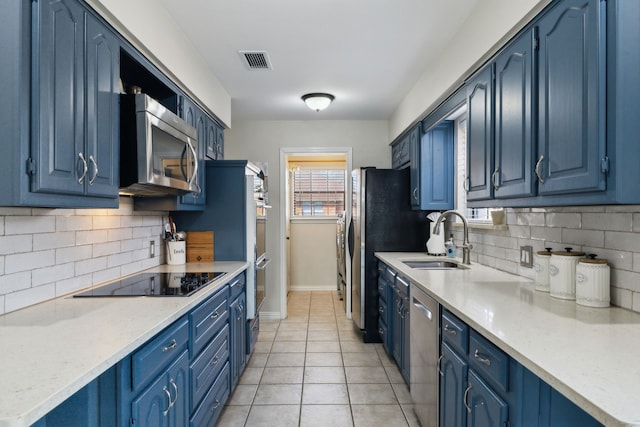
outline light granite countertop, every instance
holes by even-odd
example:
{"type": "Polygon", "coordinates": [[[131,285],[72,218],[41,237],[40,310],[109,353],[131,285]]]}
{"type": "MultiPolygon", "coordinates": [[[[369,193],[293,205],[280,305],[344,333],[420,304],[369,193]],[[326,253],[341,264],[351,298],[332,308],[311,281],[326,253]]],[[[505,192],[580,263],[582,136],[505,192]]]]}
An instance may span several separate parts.
{"type": "Polygon", "coordinates": [[[189,297],[166,297],[74,298],[70,295],[35,305],[0,317],[0,372],[2,395],[0,399],[0,427],[25,427],[30,425],[103,373],[145,342],[200,303],[249,266],[248,262],[217,262],[180,265],[163,265],[144,272],[184,272],[219,271],[228,272],[223,277],[189,297]]]}
{"type": "Polygon", "coordinates": [[[436,259],[423,253],[399,253],[382,252],[375,255],[436,299],[439,303],[458,316],[512,357],[606,426],[640,426],[640,407],[638,395],[640,388],[640,370],[638,366],[640,351],[640,314],[616,307],[604,308],[591,308],[578,305],[574,302],[552,298],[548,293],[536,291],[532,280],[476,264],[467,269],[453,270],[414,270],[402,262],[409,260],[436,259]]]}

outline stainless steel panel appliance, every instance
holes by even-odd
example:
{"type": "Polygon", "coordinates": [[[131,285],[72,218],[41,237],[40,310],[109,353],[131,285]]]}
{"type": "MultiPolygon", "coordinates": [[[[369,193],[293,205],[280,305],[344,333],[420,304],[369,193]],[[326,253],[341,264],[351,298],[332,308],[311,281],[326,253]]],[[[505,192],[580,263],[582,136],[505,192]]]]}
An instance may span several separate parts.
{"type": "Polygon", "coordinates": [[[361,331],[365,342],[381,342],[377,325],[378,312],[377,263],[374,253],[381,251],[417,251],[424,252],[429,235],[429,229],[425,211],[411,210],[410,197],[409,169],[397,170],[370,168],[360,168],[352,172],[352,187],[351,220],[348,230],[349,253],[351,257],[351,311],[355,326],[361,331]]]}
{"type": "Polygon", "coordinates": [[[185,273],[140,273],[136,274],[98,286],[74,295],[74,297],[130,297],[140,296],[159,297],[182,296],[189,296],[220,278],[226,274],[225,272],[199,272],[185,273]]]}
{"type": "Polygon", "coordinates": [[[338,213],[336,233],[336,246],[337,268],[337,289],[340,300],[343,300],[347,285],[346,264],[346,244],[345,240],[346,232],[346,213],[344,211],[338,213]]]}
{"type": "Polygon", "coordinates": [[[121,96],[120,109],[120,194],[142,196],[176,195],[191,192],[201,192],[197,180],[198,171],[197,150],[197,136],[196,129],[146,94],[125,94],[121,96]]]}
{"type": "Polygon", "coordinates": [[[439,323],[440,307],[436,301],[419,288],[412,284],[410,290],[411,299],[410,312],[411,323],[410,328],[410,339],[411,343],[410,358],[410,392],[415,412],[423,427],[437,427],[439,419],[439,402],[438,398],[439,392],[439,373],[438,369],[439,347],[438,327],[439,323]]]}

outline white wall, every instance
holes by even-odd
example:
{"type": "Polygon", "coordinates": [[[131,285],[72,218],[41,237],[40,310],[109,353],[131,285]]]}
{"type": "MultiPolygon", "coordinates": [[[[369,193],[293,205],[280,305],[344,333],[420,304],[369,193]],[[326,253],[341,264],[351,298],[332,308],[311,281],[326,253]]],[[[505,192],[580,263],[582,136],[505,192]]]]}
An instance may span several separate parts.
{"type": "Polygon", "coordinates": [[[309,221],[301,220],[292,222],[290,232],[291,256],[291,291],[329,291],[336,290],[337,261],[336,238],[336,220],[319,221],[315,220],[309,221]]]}
{"type": "Polygon", "coordinates": [[[166,10],[154,0],[87,0],[88,3],[147,56],[151,60],[203,106],[229,127],[231,123],[231,98],[204,60],[166,10]]]}
{"type": "Polygon", "coordinates": [[[280,217],[285,213],[280,211],[281,196],[280,191],[280,167],[280,149],[287,147],[352,147],[353,167],[363,166],[390,167],[391,158],[388,143],[388,121],[325,121],[250,121],[234,122],[231,130],[225,131],[225,159],[246,159],[257,162],[262,161],[269,162],[269,202],[273,207],[269,212],[267,231],[267,251],[274,260],[270,265],[267,274],[267,295],[262,311],[275,316],[280,315],[281,287],[283,277],[278,258],[281,252],[281,247],[284,243],[284,231],[280,229],[280,217]]]}
{"type": "Polygon", "coordinates": [[[400,104],[390,119],[390,140],[394,139],[413,123],[442,101],[441,97],[451,88],[460,86],[463,78],[473,66],[503,38],[515,26],[522,27],[521,19],[541,9],[552,0],[481,0],[477,5],[459,32],[440,56],[436,57],[400,104]]]}

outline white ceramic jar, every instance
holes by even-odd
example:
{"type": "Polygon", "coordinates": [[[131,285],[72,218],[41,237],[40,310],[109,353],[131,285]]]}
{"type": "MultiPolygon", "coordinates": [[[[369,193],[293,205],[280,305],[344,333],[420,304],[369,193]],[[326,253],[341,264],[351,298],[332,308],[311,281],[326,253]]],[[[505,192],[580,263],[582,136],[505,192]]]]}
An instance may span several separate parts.
{"type": "Polygon", "coordinates": [[[534,256],[535,284],[535,289],[539,291],[546,292],[550,292],[549,279],[549,263],[552,253],[551,248],[545,248],[545,251],[538,251],[534,256]]]}
{"type": "Polygon", "coordinates": [[[556,298],[570,300],[575,300],[576,295],[575,290],[576,289],[575,282],[576,267],[580,259],[585,255],[584,252],[572,252],[572,248],[568,247],[564,252],[561,251],[553,252],[550,258],[549,267],[549,275],[550,295],[556,298]]]}
{"type": "Polygon", "coordinates": [[[590,254],[585,258],[581,259],[576,268],[576,303],[581,305],[593,307],[608,307],[610,304],[610,268],[607,263],[607,260],[601,259],[596,259],[596,254],[590,254]]]}

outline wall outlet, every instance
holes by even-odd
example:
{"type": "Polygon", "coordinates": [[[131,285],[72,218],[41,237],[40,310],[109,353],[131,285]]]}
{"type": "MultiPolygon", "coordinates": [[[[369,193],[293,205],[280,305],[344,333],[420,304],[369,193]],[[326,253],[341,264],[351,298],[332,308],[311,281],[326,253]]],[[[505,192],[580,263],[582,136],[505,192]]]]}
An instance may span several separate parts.
{"type": "Polygon", "coordinates": [[[533,250],[532,246],[520,246],[520,265],[524,267],[531,268],[533,267],[533,250]]]}

